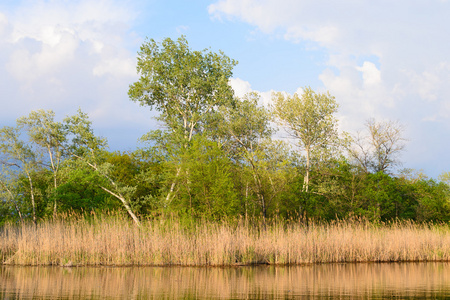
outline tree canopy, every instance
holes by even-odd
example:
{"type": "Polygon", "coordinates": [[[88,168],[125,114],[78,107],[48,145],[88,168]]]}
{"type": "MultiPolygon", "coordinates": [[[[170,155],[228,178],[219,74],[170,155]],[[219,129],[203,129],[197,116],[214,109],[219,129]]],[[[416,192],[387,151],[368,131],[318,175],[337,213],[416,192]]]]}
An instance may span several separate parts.
{"type": "Polygon", "coordinates": [[[312,156],[316,154],[321,150],[328,148],[337,142],[337,120],[334,115],[337,111],[338,105],[335,99],[329,93],[323,94],[314,92],[310,87],[306,87],[300,96],[296,93],[292,96],[281,93],[275,93],[272,98],[274,103],[273,108],[273,113],[291,136],[297,141],[301,149],[305,150],[306,154],[306,167],[304,181],[304,190],[308,192],[312,156]]]}
{"type": "Polygon", "coordinates": [[[398,169],[399,157],[405,146],[402,126],[392,121],[367,121],[365,131],[344,142],[337,127],[338,101],[328,93],[318,93],[309,87],[304,88],[303,93],[291,95],[274,92],[270,109],[262,104],[258,93],[251,93],[239,98],[235,96],[229,82],[236,62],[221,52],[215,53],[210,50],[195,51],[190,48],[185,36],[176,40],[166,39],[159,43],[153,40],[146,41],[139,50],[137,67],[140,77],[129,89],[130,99],[159,112],[158,120],[164,125],[161,129],[149,131],[142,139],[142,147],[128,152],[109,151],[106,138],[96,135],[89,115],[81,110],[59,122],[52,111],[38,110],[18,119],[16,125],[0,128],[0,225],[6,222],[38,221],[71,212],[83,214],[121,209],[139,226],[141,218],[163,215],[176,216],[192,225],[199,219],[236,221],[243,217],[253,219],[316,220],[332,220],[338,218],[362,217],[376,222],[398,219],[422,221],[450,221],[450,174],[444,173],[439,180],[429,179],[419,171],[398,169]],[[281,139],[274,132],[283,127],[289,135],[289,139],[281,139]],[[285,140],[295,141],[294,147],[285,140]]]}
{"type": "Polygon", "coordinates": [[[232,69],[238,63],[221,52],[215,53],[207,50],[197,51],[190,49],[186,38],[182,36],[176,41],[168,38],[159,43],[151,39],[143,44],[138,54],[137,70],[140,75],[139,80],[131,85],[129,91],[130,99],[160,112],[159,118],[171,130],[180,134],[185,140],[190,141],[194,133],[201,130],[202,122],[204,122],[207,114],[212,112],[219,106],[233,101],[233,91],[228,82],[232,75],[232,69]]]}

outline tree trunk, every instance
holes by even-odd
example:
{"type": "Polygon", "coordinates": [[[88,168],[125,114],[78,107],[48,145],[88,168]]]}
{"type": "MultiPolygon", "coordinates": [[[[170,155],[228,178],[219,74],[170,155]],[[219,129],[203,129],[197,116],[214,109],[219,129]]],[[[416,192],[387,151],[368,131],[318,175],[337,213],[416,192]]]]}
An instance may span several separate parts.
{"type": "Polygon", "coordinates": [[[306,173],[304,179],[303,190],[304,192],[308,192],[309,188],[309,182],[310,164],[310,146],[306,147],[306,173]]]}
{"type": "MultiPolygon", "coordinates": [[[[53,213],[53,217],[56,218],[57,210],[57,201],[55,196],[54,204],[53,213]]],[[[56,191],[57,187],[57,175],[58,174],[54,173],[54,192],[56,191]]]]}
{"type": "MultiPolygon", "coordinates": [[[[131,208],[122,194],[119,192],[116,194],[110,190],[102,186],[99,187],[102,188],[102,189],[115,197],[121,201],[129,214],[133,219],[139,228],[140,226],[140,222],[139,220],[133,212],[131,208]]],[[[87,161],[81,157],[73,153],[71,153],[75,158],[79,159],[84,162],[96,171],[98,172],[98,167],[94,164],[87,161]]],[[[111,184],[117,191],[119,189],[118,188],[115,182],[108,176],[104,174],[102,174],[111,184]]]]}
{"type": "Polygon", "coordinates": [[[27,173],[28,181],[29,179],[30,189],[30,194],[32,205],[32,210],[33,222],[36,226],[37,222],[36,213],[35,202],[34,193],[34,189],[32,181],[30,174],[27,173]]]}
{"type": "Polygon", "coordinates": [[[139,220],[133,212],[131,208],[124,197],[119,193],[120,194],[116,194],[108,189],[102,186],[100,186],[100,188],[112,195],[121,201],[129,214],[133,219],[137,226],[140,227],[140,222],[139,220]]]}
{"type": "MultiPolygon", "coordinates": [[[[57,175],[59,163],[59,157],[57,160],[58,164],[56,167],[54,161],[53,154],[51,150],[49,143],[47,146],[47,150],[49,155],[51,166],[51,167],[53,174],[54,191],[56,191],[57,187],[57,175]]],[[[54,219],[56,217],[57,209],[57,202],[56,197],[54,201],[53,215],[54,219]]]]}
{"type": "Polygon", "coordinates": [[[176,182],[180,174],[181,168],[182,167],[178,167],[177,170],[177,172],[175,178],[172,183],[169,192],[166,197],[166,202],[165,200],[164,206],[167,207],[171,200],[172,199],[170,199],[175,188],[176,182]]]}
{"type": "Polygon", "coordinates": [[[17,203],[14,199],[15,198],[13,194],[10,189],[6,186],[6,184],[1,181],[0,182],[6,191],[7,191],[11,198],[11,200],[13,203],[19,215],[21,222],[23,221],[23,217],[19,207],[17,203]]]}

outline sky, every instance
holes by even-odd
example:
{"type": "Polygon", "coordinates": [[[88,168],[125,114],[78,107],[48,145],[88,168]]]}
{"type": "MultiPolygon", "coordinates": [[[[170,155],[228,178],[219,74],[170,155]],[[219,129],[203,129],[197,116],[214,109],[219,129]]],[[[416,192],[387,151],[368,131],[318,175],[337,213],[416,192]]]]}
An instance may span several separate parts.
{"type": "Polygon", "coordinates": [[[252,90],[261,93],[263,103],[269,104],[272,91],[282,91],[292,94],[307,86],[318,92],[329,92],[340,105],[338,115],[340,129],[353,134],[364,129],[365,122],[372,118],[378,121],[397,121],[403,125],[407,146],[401,156],[402,168],[416,169],[433,178],[450,170],[450,38],[450,0],[344,0],[334,1],[312,0],[11,0],[0,0],[0,127],[13,125],[16,119],[38,109],[54,110],[58,121],[80,109],[89,114],[96,134],[108,138],[110,150],[134,150],[139,145],[137,139],[148,131],[160,127],[154,119],[156,113],[129,100],[127,93],[130,84],[137,80],[136,57],[140,47],[149,37],[159,42],[168,37],[174,39],[184,34],[193,50],[209,48],[215,52],[220,50],[239,62],[230,81],[238,97],[252,90]]]}

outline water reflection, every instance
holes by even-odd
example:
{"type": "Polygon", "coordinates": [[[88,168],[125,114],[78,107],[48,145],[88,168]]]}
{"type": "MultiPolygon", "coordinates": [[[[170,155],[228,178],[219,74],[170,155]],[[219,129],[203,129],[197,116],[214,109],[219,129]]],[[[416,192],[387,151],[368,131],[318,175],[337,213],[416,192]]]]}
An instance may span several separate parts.
{"type": "Polygon", "coordinates": [[[302,297],[331,298],[349,299],[354,298],[366,298],[379,299],[388,297],[413,298],[443,298],[450,297],[450,263],[397,263],[393,264],[337,264],[285,267],[262,266],[256,267],[216,268],[167,268],[153,267],[131,268],[96,268],[0,267],[0,298],[5,299],[143,299],[294,299],[302,297]]]}

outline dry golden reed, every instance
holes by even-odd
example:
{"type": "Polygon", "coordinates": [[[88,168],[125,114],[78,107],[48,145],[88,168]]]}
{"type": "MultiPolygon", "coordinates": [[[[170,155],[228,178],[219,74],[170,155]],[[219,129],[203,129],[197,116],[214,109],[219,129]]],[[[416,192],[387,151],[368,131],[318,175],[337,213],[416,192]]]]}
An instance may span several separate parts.
{"type": "Polygon", "coordinates": [[[236,223],[218,223],[203,221],[187,226],[176,220],[169,218],[164,218],[144,220],[140,229],[124,216],[114,215],[88,219],[82,218],[62,218],[37,224],[7,225],[0,232],[0,259],[4,264],[23,265],[98,266],[142,266],[146,265],[217,266],[256,264],[299,264],[349,262],[450,261],[450,228],[446,225],[418,224],[411,222],[395,222],[388,224],[378,225],[356,220],[320,224],[314,223],[308,225],[302,222],[287,224],[276,222],[269,225],[252,223],[244,220],[236,223]]]}

